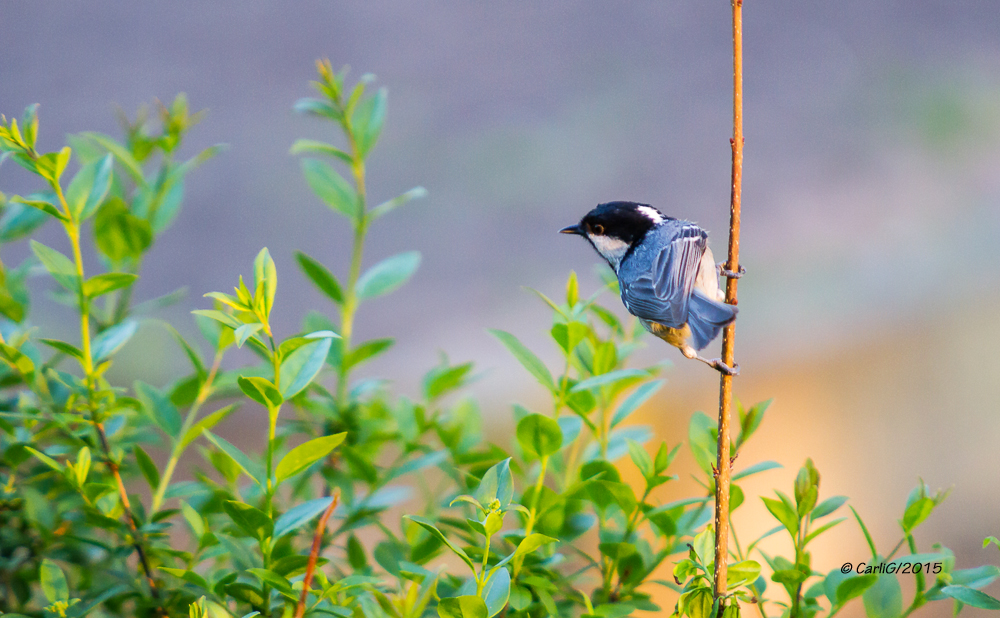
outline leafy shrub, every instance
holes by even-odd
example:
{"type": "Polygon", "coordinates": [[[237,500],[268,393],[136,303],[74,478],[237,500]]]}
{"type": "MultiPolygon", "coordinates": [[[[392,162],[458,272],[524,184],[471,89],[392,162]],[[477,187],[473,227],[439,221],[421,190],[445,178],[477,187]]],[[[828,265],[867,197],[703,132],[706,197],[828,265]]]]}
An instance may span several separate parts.
{"type": "MultiPolygon", "coordinates": [[[[220,149],[214,146],[189,161],[175,162],[174,154],[201,114],[191,115],[183,95],[160,111],[160,128],[152,132],[145,112],[125,124],[125,140],[84,132],[57,153],[35,151],[38,122],[35,106],[0,128],[1,154],[40,177],[40,192],[3,199],[0,241],[16,243],[53,219],[65,229],[70,255],[32,240],[33,259],[0,272],[2,407],[0,411],[0,611],[35,616],[331,616],[454,617],[626,616],[637,610],[660,611],[651,592],[658,586],[680,593],[673,613],[690,617],[735,616],[754,603],[761,615],[831,616],[859,596],[871,618],[895,618],[938,598],[996,610],[1000,602],[979,591],[1000,574],[996,566],[957,570],[950,550],[919,553],[912,533],[945,497],[921,484],[910,496],[900,521],[903,538],[893,551],[881,553],[856,512],[851,513],[869,543],[872,564],[897,565],[872,573],[814,572],[809,543],[843,520],[844,496],[820,497],[820,474],[807,460],[790,491],[762,499],[779,525],[744,547],[734,532],[726,597],[712,598],[715,424],[701,412],[692,416],[687,442],[701,470],[703,493],[656,505],[653,491],[676,480],[670,469],[682,443],[654,442],[651,429],[628,421],[660,389],[660,367],[628,368],[643,331],[634,319],[624,323],[599,302],[602,292],[617,292],[612,278],[595,297],[581,299],[573,273],[559,302],[538,294],[553,312],[550,334],[563,359],[553,371],[511,333],[491,331],[549,395],[551,404],[540,413],[515,404],[516,441],[508,445],[483,440],[477,403],[458,394],[473,376],[473,365],[444,359],[425,374],[419,399],[394,396],[383,379],[356,378],[363,363],[392,349],[391,338],[357,342],[352,335],[360,306],[403,285],[419,265],[419,253],[404,252],[364,269],[363,249],[370,225],[424,191],[419,188],[374,207],[367,200],[365,159],[379,138],[386,111],[386,90],[371,92],[369,75],[349,87],[345,75],[320,62],[317,98],[301,99],[295,108],[338,127],[341,146],[304,138],[293,143],[306,180],[321,201],[347,220],[355,235],[346,279],[304,252],[295,255],[302,272],[333,303],[333,317],[310,311],[299,332],[282,336],[271,329],[279,276],[266,248],[255,257],[251,276],[239,278],[233,294],[210,292],[211,307],[193,311],[205,342],[192,343],[168,326],[192,368],[163,389],[138,381],[130,387],[109,383],[106,372],[144,319],[178,295],[133,304],[131,291],[148,250],[178,214],[186,175],[220,149]],[[25,280],[38,263],[59,286],[52,298],[75,308],[81,322],[79,343],[42,337],[31,324],[25,280]],[[244,450],[213,432],[231,414],[256,414],[267,411],[268,434],[244,450]],[[106,271],[86,277],[80,245],[88,228],[106,271]],[[915,574],[915,596],[905,610],[897,567],[936,564],[915,574]],[[250,348],[261,362],[232,371],[220,367],[232,346],[250,348]],[[784,534],[792,541],[789,556],[768,555],[758,548],[762,538],[784,534]],[[618,467],[627,456],[644,479],[637,488],[623,482],[618,467]],[[193,481],[173,480],[180,463],[195,473],[193,481]],[[148,453],[163,444],[169,453],[163,463],[148,453]],[[68,183],[63,179],[71,161],[79,168],[68,183]]],[[[734,456],[758,430],[769,405],[765,402],[740,411],[734,456]]],[[[734,482],[779,466],[770,460],[735,470],[734,482]]],[[[747,497],[734,483],[730,508],[737,509],[747,497]]]]}

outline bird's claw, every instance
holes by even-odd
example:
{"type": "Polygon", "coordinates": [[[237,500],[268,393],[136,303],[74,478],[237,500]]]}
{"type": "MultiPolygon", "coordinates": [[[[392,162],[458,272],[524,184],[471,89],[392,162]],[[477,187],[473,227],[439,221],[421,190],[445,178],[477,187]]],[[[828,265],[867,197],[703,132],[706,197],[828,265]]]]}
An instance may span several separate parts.
{"type": "Polygon", "coordinates": [[[740,368],[739,365],[734,363],[733,368],[726,364],[720,359],[714,359],[709,362],[711,367],[712,367],[721,373],[728,376],[738,376],[740,372],[740,368]]]}
{"type": "Polygon", "coordinates": [[[736,279],[741,278],[746,272],[745,268],[741,264],[736,272],[729,270],[725,267],[726,262],[720,262],[717,266],[721,275],[729,278],[736,279]]]}

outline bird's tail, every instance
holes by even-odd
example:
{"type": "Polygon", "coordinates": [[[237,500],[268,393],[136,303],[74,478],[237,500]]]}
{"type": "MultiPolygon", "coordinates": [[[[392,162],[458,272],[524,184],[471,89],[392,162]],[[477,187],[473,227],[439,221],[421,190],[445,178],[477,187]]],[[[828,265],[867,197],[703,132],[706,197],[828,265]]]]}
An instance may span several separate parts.
{"type": "Polygon", "coordinates": [[[735,306],[709,299],[698,290],[694,290],[688,304],[688,325],[691,331],[693,347],[698,350],[702,349],[718,336],[719,331],[728,324],[735,320],[738,310],[735,306]]]}

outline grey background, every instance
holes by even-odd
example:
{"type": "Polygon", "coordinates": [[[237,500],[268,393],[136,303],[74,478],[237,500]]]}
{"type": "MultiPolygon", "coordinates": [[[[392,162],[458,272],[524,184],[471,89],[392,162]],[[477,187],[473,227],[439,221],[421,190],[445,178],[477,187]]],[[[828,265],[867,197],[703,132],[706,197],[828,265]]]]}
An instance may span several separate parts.
{"type": "MultiPolygon", "coordinates": [[[[670,2],[207,2],[133,3],[4,2],[0,7],[0,112],[17,116],[28,103],[41,102],[41,148],[57,149],[67,133],[96,129],[119,137],[112,104],[133,113],[140,103],[186,91],[194,108],[210,111],[185,144],[188,154],[221,141],[231,148],[190,176],[182,215],[153,249],[135,294],[139,301],[187,285],[189,298],[161,315],[193,336],[189,310],[208,306],[201,293],[231,288],[262,245],[270,248],[279,270],[278,333],[293,333],[307,309],[334,310],[297,272],[291,252],[301,249],[345,273],[349,247],[348,227],[311,195],[288,148],[296,137],[336,139],[329,127],[290,112],[294,100],[307,95],[318,56],[374,74],[390,90],[388,122],[369,164],[370,195],[375,202],[422,184],[430,194],[375,226],[365,264],[409,248],[421,251],[425,261],[409,286],[362,308],[360,337],[395,336],[396,350],[361,373],[391,376],[403,393],[413,393],[440,349],[456,360],[475,360],[484,375],[473,388],[492,427],[510,430],[510,401],[541,402],[541,392],[484,329],[509,329],[554,362],[546,309],[523,285],[557,296],[570,268],[579,271],[585,293],[597,289],[596,256],[582,241],[554,234],[600,201],[641,200],[708,228],[717,256],[724,254],[728,220],[731,89],[730,12],[728,2],[670,2]]],[[[788,467],[746,487],[749,492],[788,486],[797,466],[810,455],[823,473],[823,494],[848,493],[885,551],[895,545],[902,504],[919,475],[933,487],[953,487],[952,495],[918,537],[923,547],[938,539],[958,552],[960,568],[997,560],[996,549],[981,550],[980,539],[998,530],[998,327],[1000,206],[1000,38],[995,1],[848,1],[829,3],[754,0],[744,5],[746,154],[742,251],[749,274],[740,284],[737,396],[748,402],[776,397],[760,437],[740,459],[778,459],[788,467]]],[[[715,411],[716,377],[652,341],[639,361],[674,360],[668,385],[642,414],[671,445],[682,439],[692,410],[715,411]]],[[[183,360],[161,331],[149,325],[119,362],[115,377],[162,383],[183,367],[183,360]]],[[[821,571],[864,558],[863,539],[849,521],[814,549],[821,571]]],[[[34,319],[51,335],[74,336],[75,322],[43,296],[48,282],[38,280],[34,319]]],[[[31,192],[38,185],[13,164],[0,167],[0,187],[5,193],[31,192]]],[[[758,500],[736,515],[748,534],[771,527],[758,500]]],[[[256,419],[249,407],[228,431],[252,445],[256,419]]],[[[23,242],[3,248],[5,263],[16,263],[29,252],[23,242]]],[[[49,225],[40,239],[63,249],[62,230],[49,225]]],[[[665,502],[693,488],[680,484],[661,493],[665,502]]],[[[946,615],[947,604],[927,610],[925,615],[946,615]]],[[[99,268],[89,252],[88,272],[99,268]]]]}

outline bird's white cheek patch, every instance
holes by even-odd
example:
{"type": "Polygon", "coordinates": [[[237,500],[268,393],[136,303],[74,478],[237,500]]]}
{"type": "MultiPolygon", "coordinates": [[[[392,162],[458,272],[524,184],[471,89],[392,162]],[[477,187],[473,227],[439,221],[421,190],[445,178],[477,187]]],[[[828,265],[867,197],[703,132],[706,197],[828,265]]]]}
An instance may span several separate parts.
{"type": "Polygon", "coordinates": [[[590,235],[589,238],[599,253],[615,266],[616,269],[629,247],[627,243],[620,239],[607,236],[590,235]]]}

